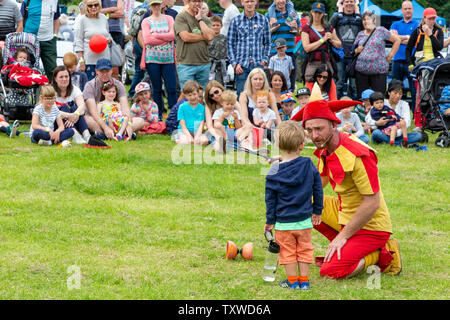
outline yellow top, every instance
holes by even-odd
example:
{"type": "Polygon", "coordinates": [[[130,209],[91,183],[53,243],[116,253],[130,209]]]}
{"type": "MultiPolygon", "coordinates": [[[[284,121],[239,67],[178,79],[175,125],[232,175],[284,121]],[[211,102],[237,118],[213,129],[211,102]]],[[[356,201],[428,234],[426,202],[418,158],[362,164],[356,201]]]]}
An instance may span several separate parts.
{"type": "Polygon", "coordinates": [[[328,176],[333,189],[339,195],[339,208],[338,223],[346,226],[353,216],[363,200],[363,195],[371,195],[379,193],[380,201],[380,205],[369,222],[362,228],[366,230],[392,232],[390,217],[379,183],[377,164],[377,159],[374,150],[353,136],[340,132],[340,144],[336,150],[328,156],[325,151],[316,150],[315,154],[319,157],[318,170],[322,176],[328,176]]]}
{"type": "Polygon", "coordinates": [[[426,61],[434,59],[434,55],[432,47],[431,39],[430,39],[427,34],[425,37],[423,51],[424,59],[421,61],[426,61]]]}

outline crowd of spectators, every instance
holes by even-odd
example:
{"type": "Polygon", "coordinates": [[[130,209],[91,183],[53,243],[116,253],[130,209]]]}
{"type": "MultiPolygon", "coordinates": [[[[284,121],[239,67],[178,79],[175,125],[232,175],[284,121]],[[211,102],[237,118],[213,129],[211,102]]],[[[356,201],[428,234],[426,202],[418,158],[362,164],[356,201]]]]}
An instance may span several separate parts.
{"type": "MultiPolygon", "coordinates": [[[[299,16],[292,2],[285,0],[274,0],[265,16],[257,11],[258,0],[241,0],[242,11],[230,0],[218,0],[224,11],[223,15],[214,15],[202,0],[185,0],[183,9],[179,12],[173,9],[172,0],[149,0],[133,10],[125,20],[124,0],[82,0],[73,33],[68,35],[74,39],[73,53],[66,54],[63,66],[56,67],[56,34],[67,33],[67,15],[61,15],[57,0],[25,0],[20,11],[13,0],[0,0],[0,41],[9,32],[28,32],[37,35],[41,49],[41,57],[45,72],[56,94],[55,99],[65,128],[74,128],[86,142],[92,134],[109,140],[126,135],[126,140],[136,138],[136,134],[154,123],[159,123],[157,132],[164,132],[175,124],[176,141],[182,143],[215,143],[215,150],[223,150],[222,142],[229,138],[229,128],[239,130],[234,136],[252,146],[255,128],[267,131],[289,118],[305,104],[314,86],[319,88],[322,99],[330,101],[341,99],[364,100],[367,106],[342,111],[339,116],[344,124],[341,130],[355,134],[365,142],[369,142],[368,134],[372,133],[372,142],[392,142],[380,128],[390,123],[385,117],[375,120],[371,118],[369,90],[387,96],[383,104],[394,111],[405,128],[409,128],[411,123],[410,113],[415,107],[415,87],[410,76],[411,67],[421,61],[426,61],[437,57],[444,46],[443,32],[436,22],[436,11],[432,8],[426,8],[421,24],[412,20],[412,5],[408,0],[402,3],[403,19],[393,24],[390,30],[378,25],[376,17],[371,11],[360,14],[355,0],[338,1],[339,10],[328,19],[326,6],[319,2],[313,4],[310,11],[299,16]],[[135,61],[135,73],[129,91],[119,80],[122,66],[113,67],[109,48],[97,53],[92,50],[89,40],[95,35],[101,35],[123,48],[125,44],[124,20],[128,23],[135,61]],[[112,102],[122,118],[123,127],[109,125],[99,104],[102,100],[112,102]],[[403,81],[407,77],[412,96],[410,104],[402,100],[403,81]],[[115,94],[113,100],[104,95],[111,87],[115,94]],[[140,109],[137,114],[130,112],[130,98],[134,107],[140,109]],[[390,69],[394,80],[388,85],[387,80],[390,69]],[[349,67],[354,67],[354,77],[349,77],[349,67]],[[387,54],[386,43],[391,42],[392,46],[387,54]],[[148,83],[141,82],[147,72],[148,83]],[[228,94],[229,89],[235,92],[235,96],[228,94]],[[302,98],[302,102],[295,100],[295,96],[302,98]],[[205,122],[199,130],[198,122],[205,122]]],[[[398,144],[405,140],[409,143],[420,141],[420,133],[412,132],[407,135],[399,128],[393,144],[398,144]]],[[[53,93],[47,90],[47,98],[53,93]]]]}

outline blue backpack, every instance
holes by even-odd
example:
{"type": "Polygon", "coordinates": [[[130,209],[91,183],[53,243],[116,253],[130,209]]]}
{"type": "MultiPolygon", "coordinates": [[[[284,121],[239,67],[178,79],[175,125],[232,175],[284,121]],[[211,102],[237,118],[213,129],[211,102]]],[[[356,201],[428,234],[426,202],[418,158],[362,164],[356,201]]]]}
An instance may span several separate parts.
{"type": "Polygon", "coordinates": [[[188,100],[184,98],[183,98],[175,104],[171,109],[169,114],[165,122],[166,124],[166,128],[169,135],[171,135],[174,131],[178,129],[179,123],[177,115],[178,115],[178,110],[180,105],[186,101],[188,100]]]}
{"type": "Polygon", "coordinates": [[[294,48],[293,53],[303,59],[304,58],[306,57],[306,52],[303,47],[302,42],[302,40],[300,39],[294,48]]]}

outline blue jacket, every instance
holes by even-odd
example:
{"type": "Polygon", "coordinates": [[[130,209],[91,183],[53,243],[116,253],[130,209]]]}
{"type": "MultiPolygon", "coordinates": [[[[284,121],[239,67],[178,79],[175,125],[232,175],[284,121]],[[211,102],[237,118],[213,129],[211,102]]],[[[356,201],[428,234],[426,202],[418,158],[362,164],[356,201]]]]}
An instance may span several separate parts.
{"type": "Polygon", "coordinates": [[[275,224],[275,222],[285,223],[302,221],[310,217],[312,213],[320,215],[323,209],[323,190],[320,175],[310,158],[304,157],[299,157],[288,162],[275,164],[271,167],[266,177],[265,197],[266,205],[266,224],[275,224]]]}

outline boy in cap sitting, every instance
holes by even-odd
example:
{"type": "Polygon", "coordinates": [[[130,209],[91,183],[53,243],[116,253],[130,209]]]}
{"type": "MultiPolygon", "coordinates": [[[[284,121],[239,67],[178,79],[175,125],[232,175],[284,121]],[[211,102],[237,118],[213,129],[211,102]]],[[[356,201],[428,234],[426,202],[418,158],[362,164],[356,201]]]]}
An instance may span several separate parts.
{"type": "Polygon", "coordinates": [[[279,114],[282,121],[286,121],[289,120],[292,115],[292,112],[294,108],[296,102],[294,98],[293,97],[293,93],[289,91],[287,91],[281,93],[281,107],[279,110],[279,114]]]}

